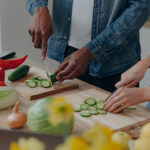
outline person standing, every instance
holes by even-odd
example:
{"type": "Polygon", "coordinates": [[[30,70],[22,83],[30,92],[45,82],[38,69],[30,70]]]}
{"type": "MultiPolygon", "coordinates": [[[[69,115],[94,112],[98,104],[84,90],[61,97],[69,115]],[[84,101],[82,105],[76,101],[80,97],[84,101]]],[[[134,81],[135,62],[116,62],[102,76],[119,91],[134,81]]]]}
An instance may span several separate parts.
{"type": "Polygon", "coordinates": [[[141,53],[139,39],[139,29],[141,28],[148,18],[150,13],[150,0],[79,0],[53,0],[53,10],[51,15],[47,7],[48,3],[48,0],[27,0],[27,4],[28,10],[32,16],[32,18],[29,27],[29,31],[35,48],[39,48],[41,44],[42,52],[42,59],[44,59],[47,52],[47,56],[60,62],[61,64],[56,71],[58,73],[57,78],[60,82],[67,79],[72,79],[77,77],[82,80],[92,84],[109,91],[113,91],[115,88],[115,83],[119,81],[122,73],[128,69],[141,59],[141,53]]]}

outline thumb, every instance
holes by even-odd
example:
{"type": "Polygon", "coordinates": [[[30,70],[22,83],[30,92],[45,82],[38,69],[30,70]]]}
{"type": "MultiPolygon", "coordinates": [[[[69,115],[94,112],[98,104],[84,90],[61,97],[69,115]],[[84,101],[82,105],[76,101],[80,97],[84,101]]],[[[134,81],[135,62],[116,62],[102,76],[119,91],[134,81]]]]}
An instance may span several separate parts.
{"type": "Polygon", "coordinates": [[[43,37],[42,40],[42,45],[41,49],[42,47],[41,55],[41,59],[44,60],[45,60],[47,51],[47,38],[43,37]]]}

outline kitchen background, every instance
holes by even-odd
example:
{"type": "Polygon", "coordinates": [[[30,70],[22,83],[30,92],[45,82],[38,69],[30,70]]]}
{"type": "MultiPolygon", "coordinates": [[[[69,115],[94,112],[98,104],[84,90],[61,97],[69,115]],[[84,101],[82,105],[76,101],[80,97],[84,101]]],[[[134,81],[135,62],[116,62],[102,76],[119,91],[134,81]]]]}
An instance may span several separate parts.
{"type": "MultiPolygon", "coordinates": [[[[29,23],[30,17],[26,9],[26,0],[0,0],[0,51],[5,50],[16,51],[18,56],[20,54],[24,54],[28,53],[29,55],[33,60],[40,61],[40,50],[34,49],[29,36],[27,28],[29,23]]],[[[140,32],[141,32],[142,55],[142,57],[144,57],[149,54],[150,54],[150,29],[148,28],[143,27],[140,32]]],[[[147,72],[143,80],[141,81],[140,86],[146,86],[150,85],[150,71],[147,71],[147,72]]],[[[49,66],[54,69],[58,67],[58,63],[52,60],[49,61],[49,66]]]]}

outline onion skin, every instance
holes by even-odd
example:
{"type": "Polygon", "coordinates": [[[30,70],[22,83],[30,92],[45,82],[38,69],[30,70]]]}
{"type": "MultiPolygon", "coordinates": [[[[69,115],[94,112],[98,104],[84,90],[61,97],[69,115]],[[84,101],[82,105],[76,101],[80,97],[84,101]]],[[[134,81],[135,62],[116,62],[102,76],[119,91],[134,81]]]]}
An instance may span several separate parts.
{"type": "Polygon", "coordinates": [[[14,107],[13,112],[13,113],[8,116],[7,120],[6,120],[9,127],[13,129],[22,128],[25,124],[27,120],[27,115],[24,113],[18,111],[18,107],[20,103],[19,100],[14,107]]]}

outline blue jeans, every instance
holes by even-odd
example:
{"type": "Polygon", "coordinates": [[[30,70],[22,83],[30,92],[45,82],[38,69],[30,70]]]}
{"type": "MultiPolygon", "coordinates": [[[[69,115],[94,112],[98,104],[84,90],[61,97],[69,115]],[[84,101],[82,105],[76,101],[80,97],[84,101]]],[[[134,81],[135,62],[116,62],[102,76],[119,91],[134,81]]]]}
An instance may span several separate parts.
{"type": "MultiPolygon", "coordinates": [[[[94,77],[90,75],[89,76],[89,71],[87,68],[87,72],[86,70],[85,74],[82,75],[77,78],[79,79],[86,82],[96,86],[105,90],[110,91],[108,92],[112,92],[116,89],[114,85],[119,81],[120,81],[121,77],[121,73],[111,76],[107,77],[99,78],[94,77]]],[[[66,57],[77,50],[78,49],[68,46],[67,45],[65,52],[65,57],[66,57]]]]}

